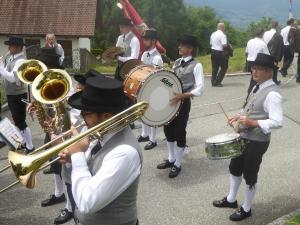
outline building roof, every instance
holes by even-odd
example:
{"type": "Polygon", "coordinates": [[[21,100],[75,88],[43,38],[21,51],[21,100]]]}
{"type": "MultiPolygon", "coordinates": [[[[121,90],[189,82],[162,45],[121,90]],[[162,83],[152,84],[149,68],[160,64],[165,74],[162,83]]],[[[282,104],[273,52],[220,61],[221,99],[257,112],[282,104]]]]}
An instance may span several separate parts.
{"type": "Polygon", "coordinates": [[[44,35],[48,33],[53,33],[58,36],[71,36],[86,37],[93,36],[95,32],[95,27],[97,16],[97,0],[18,0],[1,0],[0,9],[0,34],[11,35],[28,35],[37,36],[44,35]]]}

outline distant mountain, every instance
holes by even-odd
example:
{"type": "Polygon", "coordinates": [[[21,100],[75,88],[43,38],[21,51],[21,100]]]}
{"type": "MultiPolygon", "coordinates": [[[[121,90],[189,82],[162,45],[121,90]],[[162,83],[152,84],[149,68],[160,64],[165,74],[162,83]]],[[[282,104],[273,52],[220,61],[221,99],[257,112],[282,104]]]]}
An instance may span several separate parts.
{"type": "MultiPolygon", "coordinates": [[[[196,6],[208,6],[214,8],[217,14],[221,17],[230,22],[237,27],[244,28],[251,22],[259,20],[264,16],[273,18],[284,24],[288,18],[289,4],[289,0],[184,0],[185,4],[196,6]]],[[[296,0],[298,1],[293,1],[293,11],[294,17],[299,18],[300,16],[300,1],[296,0]]]]}

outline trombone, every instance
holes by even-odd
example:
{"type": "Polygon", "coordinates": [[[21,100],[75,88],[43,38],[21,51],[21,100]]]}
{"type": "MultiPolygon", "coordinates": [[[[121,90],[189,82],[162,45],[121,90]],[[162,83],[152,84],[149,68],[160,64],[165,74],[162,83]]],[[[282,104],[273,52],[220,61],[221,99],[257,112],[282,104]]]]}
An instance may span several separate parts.
{"type": "Polygon", "coordinates": [[[148,107],[148,103],[144,101],[136,104],[127,109],[122,112],[99,124],[55,146],[39,154],[25,155],[20,154],[13,151],[9,151],[8,155],[8,159],[14,173],[18,180],[0,191],[0,193],[5,191],[19,183],[21,183],[26,187],[31,189],[35,187],[36,183],[36,173],[40,170],[46,167],[59,160],[60,158],[58,157],[54,160],[44,165],[49,159],[58,154],[62,150],[87,137],[95,137],[100,138],[104,135],[110,132],[117,132],[123,129],[136,120],[140,119],[144,114],[148,107]]]}

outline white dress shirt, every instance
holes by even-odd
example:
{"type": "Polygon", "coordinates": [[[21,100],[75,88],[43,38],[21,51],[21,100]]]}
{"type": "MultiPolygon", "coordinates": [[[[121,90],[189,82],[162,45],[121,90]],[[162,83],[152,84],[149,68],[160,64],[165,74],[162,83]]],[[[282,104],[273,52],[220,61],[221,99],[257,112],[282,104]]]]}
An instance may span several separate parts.
{"type": "Polygon", "coordinates": [[[270,53],[268,49],[267,44],[262,40],[264,39],[256,37],[248,41],[246,49],[246,53],[248,54],[247,59],[247,61],[255,61],[256,58],[258,53],[262,53],[267,54],[269,55],[270,53]]]}
{"type": "MultiPolygon", "coordinates": [[[[91,158],[90,153],[91,149],[95,146],[96,142],[94,140],[90,145],[86,153],[82,152],[76,153],[71,156],[72,164],[72,190],[73,196],[79,211],[86,214],[89,213],[94,213],[100,210],[113,201],[131,185],[141,173],[141,163],[139,155],[136,149],[128,145],[121,145],[115,148],[105,156],[101,168],[93,177],[88,169],[87,158],[91,158]]],[[[104,135],[100,145],[104,146],[106,142],[113,138],[113,134],[104,135]]]]}
{"type": "MultiPolygon", "coordinates": [[[[281,95],[277,92],[273,91],[271,91],[267,96],[264,102],[264,111],[269,114],[269,118],[264,120],[258,120],[258,124],[261,129],[262,129],[263,133],[267,134],[271,132],[271,129],[276,129],[282,127],[283,115],[282,103],[282,99],[281,95]]],[[[259,85],[259,89],[258,90],[254,95],[254,96],[259,93],[263,89],[275,84],[272,79],[270,79],[266,81],[259,85]]]]}
{"type": "MultiPolygon", "coordinates": [[[[6,66],[5,68],[3,62],[0,63],[0,74],[3,78],[12,83],[16,83],[14,82],[19,81],[17,77],[16,78],[16,73],[21,63],[22,63],[26,60],[21,58],[19,59],[17,59],[17,60],[14,67],[11,72],[8,72],[6,66]]],[[[9,63],[10,62],[14,60],[12,59],[19,57],[19,56],[25,54],[22,52],[14,55],[12,55],[7,59],[9,63]]]]}
{"type": "Polygon", "coordinates": [[[60,65],[62,65],[65,57],[64,54],[64,50],[62,46],[60,45],[62,44],[56,43],[52,45],[50,44],[49,43],[49,47],[55,48],[56,49],[56,53],[59,55],[60,55],[59,61],[60,65]]]}
{"type": "Polygon", "coordinates": [[[225,34],[220,30],[218,30],[214,32],[211,36],[210,41],[211,49],[219,51],[223,51],[224,47],[224,45],[227,45],[227,38],[225,34]]]}
{"type": "MultiPolygon", "coordinates": [[[[193,72],[195,80],[195,86],[193,90],[191,92],[193,95],[198,97],[202,95],[204,90],[204,81],[203,68],[201,63],[197,63],[195,67],[194,68],[193,72]]],[[[181,58],[181,60],[184,60],[186,62],[193,58],[191,57],[193,56],[187,56],[189,57],[181,58]]],[[[175,68],[174,66],[173,69],[175,68]]],[[[181,61],[180,62],[181,64],[181,61]]]]}
{"type": "Polygon", "coordinates": [[[158,55],[153,55],[154,52],[158,50],[155,48],[154,48],[148,51],[146,51],[142,54],[141,59],[142,62],[148,65],[152,65],[152,66],[160,68],[163,67],[163,62],[162,58],[160,54],[158,55]]]}
{"type": "Polygon", "coordinates": [[[276,32],[276,29],[273,28],[269,30],[264,33],[263,38],[264,42],[268,45],[268,44],[271,40],[276,32]]]}
{"type": "MultiPolygon", "coordinates": [[[[119,56],[118,55],[118,60],[122,62],[125,62],[131,59],[137,59],[139,58],[140,50],[140,43],[137,37],[135,36],[134,36],[131,41],[130,44],[131,51],[131,55],[127,57],[119,56]]],[[[124,40],[124,36],[123,34],[119,36],[117,40],[116,47],[126,48],[125,44],[123,40],[124,40]]],[[[129,36],[132,32],[130,32],[125,35],[125,39],[129,36]]]]}
{"type": "Polygon", "coordinates": [[[290,44],[288,40],[289,30],[290,32],[291,26],[287,25],[289,26],[284,27],[281,31],[281,36],[283,37],[283,41],[285,46],[289,46],[290,44]]]}

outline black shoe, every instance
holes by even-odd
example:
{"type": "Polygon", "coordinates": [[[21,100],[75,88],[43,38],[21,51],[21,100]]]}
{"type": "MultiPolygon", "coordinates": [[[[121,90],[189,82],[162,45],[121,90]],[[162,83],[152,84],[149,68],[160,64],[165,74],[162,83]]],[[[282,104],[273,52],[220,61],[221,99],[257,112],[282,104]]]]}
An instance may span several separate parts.
{"type": "Polygon", "coordinates": [[[32,149],[25,148],[26,150],[25,149],[25,154],[28,154],[34,151],[35,150],[34,146],[32,149]]]}
{"type": "Polygon", "coordinates": [[[170,168],[174,166],[174,162],[172,163],[168,160],[164,160],[164,162],[162,163],[157,165],[157,169],[165,169],[170,168]]]}
{"type": "Polygon", "coordinates": [[[157,146],[157,143],[155,142],[149,141],[145,147],[143,148],[146,150],[150,150],[157,146]]]}
{"type": "Polygon", "coordinates": [[[222,198],[224,199],[218,200],[213,201],[213,206],[220,208],[238,208],[238,206],[237,201],[231,203],[227,201],[227,197],[222,198]]]}
{"type": "Polygon", "coordinates": [[[69,211],[67,210],[69,209],[64,208],[66,209],[61,210],[61,212],[59,216],[55,218],[54,223],[55,224],[62,224],[67,222],[68,221],[73,218],[73,213],[69,211]]]}
{"type": "Polygon", "coordinates": [[[276,86],[277,85],[280,85],[281,81],[275,81],[276,86]]]}
{"type": "Polygon", "coordinates": [[[48,168],[44,170],[43,169],[43,174],[54,174],[54,172],[52,168],[53,167],[50,167],[48,168]]]}
{"type": "Polygon", "coordinates": [[[297,79],[296,82],[299,83],[300,83],[300,79],[297,79]]]}
{"type": "Polygon", "coordinates": [[[244,207],[240,207],[240,209],[236,211],[236,212],[231,215],[230,215],[229,219],[232,221],[240,221],[245,219],[251,216],[251,208],[249,212],[245,212],[243,208],[244,207]]]}
{"type": "Polygon", "coordinates": [[[149,136],[145,137],[144,137],[140,135],[137,140],[139,141],[137,142],[145,142],[149,141],[149,136]]]}
{"type": "Polygon", "coordinates": [[[217,84],[216,87],[222,87],[224,86],[220,83],[221,84],[217,84]]]}
{"type": "Polygon", "coordinates": [[[6,143],[2,141],[0,141],[0,149],[4,147],[5,145],[6,147],[6,143]]]}
{"type": "Polygon", "coordinates": [[[132,123],[129,125],[132,130],[135,129],[135,125],[136,124],[132,123]]]}
{"type": "Polygon", "coordinates": [[[64,202],[66,199],[64,193],[61,197],[57,197],[54,195],[50,195],[50,198],[48,199],[46,199],[41,202],[41,206],[44,207],[50,206],[56,204],[64,202]]]}
{"type": "Polygon", "coordinates": [[[175,164],[171,169],[170,173],[169,174],[169,178],[174,178],[178,176],[181,170],[181,167],[177,167],[175,164]]]}

